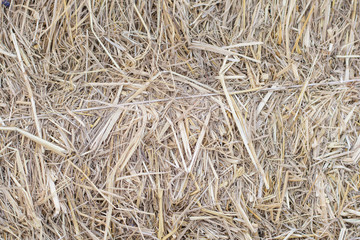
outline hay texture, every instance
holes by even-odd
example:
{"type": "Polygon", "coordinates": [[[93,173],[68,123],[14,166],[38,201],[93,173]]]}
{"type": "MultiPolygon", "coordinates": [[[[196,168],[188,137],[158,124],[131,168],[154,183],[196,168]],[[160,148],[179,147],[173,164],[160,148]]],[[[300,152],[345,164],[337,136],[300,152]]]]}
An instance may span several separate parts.
{"type": "Polygon", "coordinates": [[[360,235],[360,120],[359,94],[360,86],[360,5],[358,0],[274,0],[268,1],[222,0],[137,1],[131,0],[3,0],[0,17],[0,239],[241,239],[357,239],[360,235]]]}

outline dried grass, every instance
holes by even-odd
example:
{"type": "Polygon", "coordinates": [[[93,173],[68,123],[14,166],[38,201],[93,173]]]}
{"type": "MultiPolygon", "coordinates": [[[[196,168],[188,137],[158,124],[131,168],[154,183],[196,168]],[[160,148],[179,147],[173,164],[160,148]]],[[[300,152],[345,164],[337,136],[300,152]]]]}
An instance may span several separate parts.
{"type": "Polygon", "coordinates": [[[360,151],[360,87],[360,40],[359,2],[355,0],[298,1],[294,0],[274,1],[168,1],[88,0],[22,1],[12,0],[9,8],[1,6],[0,61],[0,239],[318,239],[357,239],[360,235],[360,177],[359,173],[360,151]]]}

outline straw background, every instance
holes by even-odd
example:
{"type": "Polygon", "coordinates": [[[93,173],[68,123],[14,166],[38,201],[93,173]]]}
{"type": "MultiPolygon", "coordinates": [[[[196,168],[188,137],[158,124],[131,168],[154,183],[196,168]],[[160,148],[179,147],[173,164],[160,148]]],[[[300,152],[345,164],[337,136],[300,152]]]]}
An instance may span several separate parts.
{"type": "Polygon", "coordinates": [[[12,0],[9,7],[1,6],[0,19],[0,239],[298,239],[357,239],[360,235],[360,178],[359,171],[360,149],[360,9],[358,0],[273,0],[269,1],[225,0],[135,1],[131,0],[12,0]]]}

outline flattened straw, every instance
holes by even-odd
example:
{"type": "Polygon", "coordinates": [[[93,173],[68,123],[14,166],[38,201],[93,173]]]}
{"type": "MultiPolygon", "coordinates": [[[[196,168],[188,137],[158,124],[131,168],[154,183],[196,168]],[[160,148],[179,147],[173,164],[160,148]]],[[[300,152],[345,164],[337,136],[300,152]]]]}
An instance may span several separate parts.
{"type": "Polygon", "coordinates": [[[19,133],[33,141],[42,146],[60,155],[64,156],[67,154],[67,150],[43,139],[25,131],[20,129],[16,127],[0,127],[0,131],[15,131],[19,133]]]}
{"type": "Polygon", "coordinates": [[[100,44],[101,46],[104,50],[107,55],[108,55],[112,62],[115,66],[118,71],[123,74],[126,75],[124,71],[122,70],[113,57],[102,42],[96,33],[94,29],[94,25],[93,23],[94,19],[92,9],[92,5],[91,0],[88,0],[88,5],[90,20],[90,27],[92,32],[100,44]]]}
{"type": "Polygon", "coordinates": [[[262,42],[251,42],[247,43],[240,43],[227,46],[221,47],[224,49],[234,48],[241,47],[253,46],[257,45],[261,45],[264,43],[262,42]]]}
{"type": "Polygon", "coordinates": [[[182,149],[180,143],[180,142],[177,136],[176,131],[175,131],[173,122],[167,117],[166,118],[166,119],[170,125],[177,145],[181,159],[181,162],[185,171],[187,171],[187,167],[186,165],[185,160],[182,149]]]}
{"type": "MultiPolygon", "coordinates": [[[[115,180],[115,175],[118,171],[121,172],[123,170],[140,143],[142,136],[143,136],[146,124],[146,117],[144,117],[143,123],[141,129],[137,132],[135,136],[132,137],[127,148],[125,150],[121,156],[117,161],[106,180],[106,184],[108,191],[112,194],[114,190],[114,186],[116,179],[115,180]]],[[[112,195],[109,195],[109,200],[111,204],[108,205],[108,210],[106,216],[105,233],[103,239],[107,239],[107,235],[109,232],[110,227],[110,223],[112,216],[113,209],[114,207],[112,203],[113,199],[112,195]]]]}
{"type": "Polygon", "coordinates": [[[249,219],[248,215],[246,213],[241,205],[241,198],[239,199],[235,199],[235,197],[232,197],[229,195],[232,201],[235,206],[236,210],[241,218],[244,220],[245,224],[250,230],[251,232],[255,233],[256,231],[253,226],[249,219]]]}
{"type": "Polygon", "coordinates": [[[259,60],[246,56],[245,55],[230,51],[220,47],[213,45],[205,43],[197,42],[192,42],[190,45],[190,49],[196,49],[208,51],[217,53],[222,54],[226,56],[230,56],[232,55],[239,56],[243,58],[257,63],[261,63],[259,60]]]}
{"type": "Polygon", "coordinates": [[[157,235],[159,239],[163,239],[164,229],[164,225],[163,208],[163,189],[158,188],[158,202],[159,212],[158,216],[159,222],[158,233],[157,235]]]}
{"type": "Polygon", "coordinates": [[[315,56],[315,58],[312,65],[310,70],[309,71],[308,77],[306,79],[303,85],[297,101],[294,107],[294,109],[300,106],[300,105],[302,101],[306,90],[309,84],[309,82],[313,74],[315,66],[316,65],[319,54],[315,56]]]}
{"type": "Polygon", "coordinates": [[[55,209],[55,213],[54,211],[53,217],[57,217],[60,212],[60,203],[59,198],[57,193],[55,184],[50,175],[51,175],[50,171],[47,171],[47,178],[51,194],[54,203],[55,209]]]}
{"type": "Polygon", "coordinates": [[[0,116],[0,125],[2,126],[6,126],[4,122],[0,116]]]}
{"type": "Polygon", "coordinates": [[[234,101],[230,95],[229,94],[224,80],[224,76],[222,72],[221,71],[219,77],[228,103],[232,112],[232,115],[235,121],[237,127],[243,140],[244,144],[251,159],[253,163],[256,168],[260,173],[267,189],[269,189],[269,184],[263,169],[262,168],[260,163],[259,162],[252,143],[247,137],[246,128],[244,124],[244,120],[240,112],[235,110],[234,101]]]}
{"type": "Polygon", "coordinates": [[[359,162],[360,158],[360,135],[357,139],[357,140],[352,150],[354,151],[353,153],[352,160],[354,164],[357,164],[359,162]]]}
{"type": "Polygon", "coordinates": [[[194,164],[196,160],[198,157],[203,140],[210,120],[211,115],[211,111],[210,111],[207,116],[202,128],[202,129],[198,138],[198,140],[195,147],[194,153],[193,153],[191,162],[187,170],[187,172],[191,173],[194,164]]]}
{"type": "Polygon", "coordinates": [[[280,217],[282,208],[283,200],[285,196],[285,194],[287,190],[288,181],[289,177],[289,171],[287,171],[285,175],[285,179],[284,181],[283,188],[280,200],[280,208],[279,206],[275,222],[277,222],[278,224],[280,217]]]}
{"type": "Polygon", "coordinates": [[[42,135],[39,122],[38,119],[36,108],[35,100],[34,99],[32,90],[30,84],[29,78],[25,70],[25,69],[18,44],[17,41],[15,34],[12,31],[11,33],[11,37],[14,44],[19,62],[20,67],[24,81],[26,87],[28,92],[29,98],[31,102],[33,116],[37,131],[39,138],[42,138],[42,135]]]}
{"type": "Polygon", "coordinates": [[[291,53],[295,52],[294,51],[297,47],[300,39],[311,16],[313,12],[315,5],[316,4],[313,4],[305,21],[305,22],[302,27],[300,32],[297,37],[295,41],[295,43],[292,49],[291,53]]]}
{"type": "Polygon", "coordinates": [[[143,18],[136,6],[135,2],[133,5],[133,6],[140,20],[146,31],[148,39],[148,44],[146,48],[142,54],[135,59],[139,60],[142,59],[148,52],[151,46],[151,35],[149,30],[146,24],[145,23],[143,18]]]}
{"type": "Polygon", "coordinates": [[[2,54],[9,57],[16,58],[17,56],[17,55],[10,53],[6,51],[1,48],[0,49],[0,54],[2,54]]]}
{"type": "Polygon", "coordinates": [[[340,58],[360,58],[360,55],[338,55],[335,57],[340,58]]]}

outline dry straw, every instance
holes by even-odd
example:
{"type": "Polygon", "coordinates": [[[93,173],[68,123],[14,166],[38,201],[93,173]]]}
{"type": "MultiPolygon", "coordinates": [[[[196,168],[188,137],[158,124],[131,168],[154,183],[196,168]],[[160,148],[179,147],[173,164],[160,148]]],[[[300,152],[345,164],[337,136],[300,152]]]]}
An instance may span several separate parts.
{"type": "Polygon", "coordinates": [[[360,6],[357,0],[210,1],[200,1],[66,0],[45,1],[14,0],[0,8],[0,239],[288,239],[355,239],[360,236],[360,190],[359,164],[360,160],[360,74],[360,6]]]}

